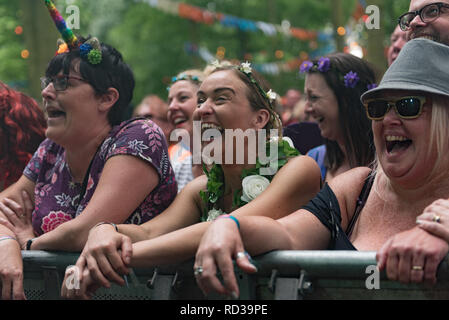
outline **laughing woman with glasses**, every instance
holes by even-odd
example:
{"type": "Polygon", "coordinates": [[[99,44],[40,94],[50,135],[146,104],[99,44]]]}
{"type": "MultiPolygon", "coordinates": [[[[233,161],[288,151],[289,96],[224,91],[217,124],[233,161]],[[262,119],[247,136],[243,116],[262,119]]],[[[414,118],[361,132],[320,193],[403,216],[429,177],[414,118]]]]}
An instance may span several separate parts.
{"type": "Polygon", "coordinates": [[[274,250],[317,250],[321,249],[378,251],[378,264],[381,269],[386,268],[388,277],[405,282],[435,281],[435,273],[438,263],[448,252],[448,231],[439,230],[440,237],[430,235],[424,225],[431,222],[442,225],[449,216],[442,215],[447,206],[438,202],[429,208],[431,204],[439,199],[448,199],[449,193],[449,66],[446,62],[449,55],[449,47],[423,38],[406,43],[395,63],[388,69],[378,88],[370,90],[361,97],[371,119],[377,158],[375,170],[362,167],[350,170],[338,176],[326,185],[314,199],[301,209],[277,221],[266,217],[241,217],[238,225],[226,218],[213,223],[203,237],[196,255],[195,267],[202,269],[196,280],[205,293],[215,291],[225,294],[238,295],[238,287],[233,270],[232,257],[236,257],[236,264],[246,272],[258,272],[244,252],[255,255],[274,250]],[[224,279],[222,284],[215,275],[219,269],[224,279]],[[416,220],[418,215],[423,222],[417,227],[416,220]]]}
{"type": "Polygon", "coordinates": [[[106,220],[112,223],[140,224],[153,218],[167,208],[177,194],[177,187],[169,160],[166,141],[161,130],[151,120],[142,119],[122,121],[122,116],[132,99],[134,80],[132,72],[118,51],[94,38],[86,39],[73,37],[66,39],[65,47],[60,47],[59,53],[51,59],[42,82],[43,107],[47,118],[46,139],[42,142],[17,182],[0,194],[0,272],[3,299],[18,299],[25,298],[22,281],[23,273],[21,250],[48,250],[81,251],[86,241],[90,229],[106,220]]]}

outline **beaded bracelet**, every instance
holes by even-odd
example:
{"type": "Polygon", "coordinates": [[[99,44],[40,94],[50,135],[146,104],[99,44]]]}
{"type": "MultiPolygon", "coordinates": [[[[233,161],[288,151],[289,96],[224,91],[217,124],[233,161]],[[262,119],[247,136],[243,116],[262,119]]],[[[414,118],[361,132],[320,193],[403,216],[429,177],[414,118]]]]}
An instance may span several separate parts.
{"type": "Polygon", "coordinates": [[[18,240],[14,237],[10,236],[2,236],[1,238],[0,236],[0,241],[11,239],[16,241],[18,240]]]}
{"type": "Polygon", "coordinates": [[[228,218],[233,220],[236,224],[238,228],[239,231],[240,229],[240,224],[237,218],[229,214],[224,214],[226,215],[221,215],[215,219],[217,220],[223,218],[228,218]]]}
{"type": "Polygon", "coordinates": [[[97,223],[92,229],[91,227],[91,230],[99,226],[104,224],[108,224],[114,227],[116,231],[117,232],[118,232],[118,228],[117,225],[111,222],[101,222],[97,223]]]}

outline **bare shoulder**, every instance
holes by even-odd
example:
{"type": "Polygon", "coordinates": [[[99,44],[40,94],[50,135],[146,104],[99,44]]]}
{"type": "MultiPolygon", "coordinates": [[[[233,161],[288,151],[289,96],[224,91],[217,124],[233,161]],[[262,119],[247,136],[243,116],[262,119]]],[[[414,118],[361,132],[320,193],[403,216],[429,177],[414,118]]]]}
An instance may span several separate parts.
{"type": "Polygon", "coordinates": [[[290,175],[290,174],[294,173],[293,177],[297,177],[300,175],[305,177],[309,177],[311,179],[320,178],[321,176],[320,169],[318,165],[315,160],[308,156],[304,156],[300,155],[302,156],[297,156],[289,159],[287,163],[279,170],[279,173],[290,175]]]}
{"type": "Polygon", "coordinates": [[[369,167],[358,167],[347,171],[337,176],[329,182],[329,185],[335,194],[339,202],[342,216],[346,215],[354,210],[357,199],[362,190],[365,181],[368,176],[372,171],[369,167]]]}
{"type": "Polygon", "coordinates": [[[357,167],[340,174],[330,181],[329,185],[336,194],[340,194],[341,193],[345,194],[353,192],[359,194],[363,186],[365,180],[371,172],[371,169],[367,167],[357,167]]]}
{"type": "Polygon", "coordinates": [[[272,181],[270,190],[275,189],[287,196],[289,195],[293,198],[295,203],[298,203],[302,206],[315,196],[319,192],[321,184],[321,175],[320,170],[315,160],[307,156],[298,156],[288,160],[288,161],[276,174],[272,181]]]}

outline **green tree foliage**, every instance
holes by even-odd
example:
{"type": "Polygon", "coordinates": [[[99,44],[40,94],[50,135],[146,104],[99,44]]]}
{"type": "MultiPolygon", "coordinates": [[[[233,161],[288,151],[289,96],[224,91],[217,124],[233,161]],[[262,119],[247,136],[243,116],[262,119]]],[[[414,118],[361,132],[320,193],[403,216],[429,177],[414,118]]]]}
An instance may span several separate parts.
{"type": "Polygon", "coordinates": [[[20,13],[18,1],[9,1],[7,2],[1,3],[0,8],[0,69],[0,80],[15,87],[22,88],[26,83],[26,64],[25,60],[21,58],[21,51],[25,48],[24,43],[23,36],[15,33],[16,27],[20,25],[20,13]]]}
{"type": "MultiPolygon", "coordinates": [[[[192,68],[203,68],[206,63],[192,48],[204,47],[214,55],[219,47],[225,48],[225,59],[249,60],[256,64],[275,62],[286,63],[299,57],[301,53],[309,53],[325,44],[318,41],[302,41],[296,38],[283,35],[267,36],[262,31],[246,32],[217,23],[209,25],[190,21],[154,8],[140,0],[53,0],[62,13],[66,17],[65,8],[69,5],[77,5],[80,10],[80,30],[73,30],[79,34],[86,35],[91,34],[116,47],[123,55],[134,71],[136,79],[136,88],[133,103],[137,104],[147,94],[156,94],[165,99],[171,77],[182,70],[192,68]],[[277,51],[282,51],[282,55],[276,55],[277,51]]],[[[326,27],[334,30],[332,15],[337,11],[335,0],[183,0],[182,2],[202,8],[253,21],[261,21],[278,25],[287,20],[292,27],[323,31],[326,27]]],[[[20,21],[20,12],[17,1],[0,0],[0,62],[0,79],[8,81],[24,81],[27,76],[26,65],[19,52],[24,48],[23,38],[14,34],[14,28],[20,21]]],[[[409,0],[374,0],[381,3],[381,27],[385,36],[380,48],[387,46],[389,36],[396,24],[397,17],[408,9],[409,0]]],[[[290,86],[302,89],[303,85],[296,68],[290,72],[284,71],[276,75],[264,74],[276,92],[282,95],[290,86]]],[[[347,23],[356,7],[358,0],[342,0],[338,18],[343,24],[347,23]]],[[[364,31],[361,37],[369,41],[369,34],[364,31]]],[[[368,5],[375,1],[365,0],[368,5]]],[[[43,36],[35,33],[36,38],[43,36]]]]}
{"type": "MultiPolygon", "coordinates": [[[[107,39],[122,51],[132,66],[137,80],[135,101],[139,101],[145,94],[156,93],[162,97],[166,97],[166,88],[171,77],[182,70],[190,68],[203,68],[206,63],[188,49],[189,45],[204,47],[214,54],[220,46],[226,49],[225,59],[250,60],[255,63],[284,62],[297,58],[302,51],[307,52],[311,50],[310,43],[282,35],[271,37],[266,36],[261,32],[246,32],[224,26],[219,23],[208,25],[197,23],[163,12],[144,3],[138,3],[129,7],[120,24],[112,28],[107,39]],[[282,50],[284,55],[281,60],[275,56],[276,50],[282,50]]],[[[298,1],[286,0],[268,0],[260,1],[248,0],[234,1],[218,0],[214,2],[212,8],[209,1],[201,0],[192,0],[185,3],[249,20],[268,22],[279,25],[286,19],[292,26],[312,30],[320,30],[329,23],[330,7],[324,2],[309,0],[298,1]],[[266,10],[271,6],[275,10],[266,10]]],[[[303,88],[295,72],[284,72],[276,76],[265,75],[275,90],[282,94],[290,87],[303,88]]]]}

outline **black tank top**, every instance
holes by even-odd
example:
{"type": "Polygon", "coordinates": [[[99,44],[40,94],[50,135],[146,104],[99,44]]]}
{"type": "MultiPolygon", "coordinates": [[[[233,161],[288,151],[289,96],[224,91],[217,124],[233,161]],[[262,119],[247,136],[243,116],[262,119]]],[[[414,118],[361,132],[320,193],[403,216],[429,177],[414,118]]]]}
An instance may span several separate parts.
{"type": "Polygon", "coordinates": [[[323,225],[327,227],[331,233],[331,239],[327,250],[357,250],[352,244],[349,239],[351,235],[356,222],[365,204],[371,190],[374,181],[375,175],[370,173],[366,179],[361,192],[357,200],[356,207],[352,218],[345,233],[341,226],[341,214],[338,201],[334,193],[327,183],[324,186],[314,199],[302,208],[317,216],[316,217],[321,221],[323,225]]]}

